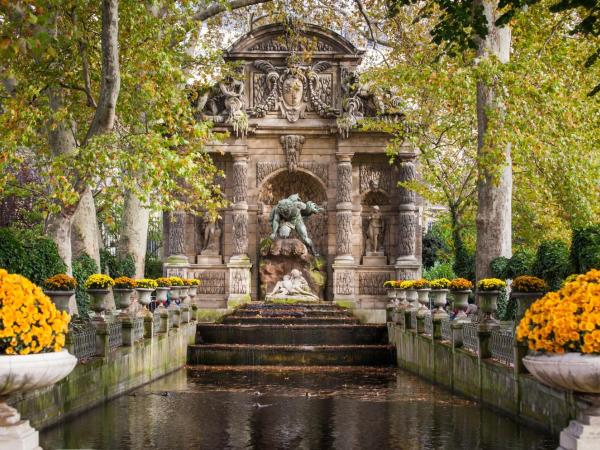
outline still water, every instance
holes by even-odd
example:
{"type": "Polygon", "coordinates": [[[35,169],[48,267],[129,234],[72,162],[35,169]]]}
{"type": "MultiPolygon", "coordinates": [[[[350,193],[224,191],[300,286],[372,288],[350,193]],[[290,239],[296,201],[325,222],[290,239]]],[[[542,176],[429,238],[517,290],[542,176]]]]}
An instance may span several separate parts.
{"type": "Polygon", "coordinates": [[[368,449],[554,449],[558,444],[556,438],[516,423],[510,419],[430,384],[417,377],[397,369],[363,369],[350,368],[318,370],[300,370],[252,371],[226,368],[211,370],[184,369],[92,410],[68,422],[42,432],[40,438],[42,447],[47,450],[62,449],[161,449],[170,450],[205,449],[368,449]]]}

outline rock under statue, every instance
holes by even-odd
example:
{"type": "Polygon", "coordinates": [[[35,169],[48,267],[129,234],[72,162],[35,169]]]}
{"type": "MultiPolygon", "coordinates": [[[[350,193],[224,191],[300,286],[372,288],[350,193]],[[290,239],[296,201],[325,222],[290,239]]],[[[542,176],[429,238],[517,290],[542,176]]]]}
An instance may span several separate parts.
{"type": "Polygon", "coordinates": [[[290,236],[291,231],[295,230],[299,238],[315,256],[317,254],[313,242],[310,238],[302,217],[307,217],[316,213],[321,213],[323,209],[311,201],[303,202],[298,194],[294,194],[286,198],[279,201],[272,211],[269,219],[271,223],[272,229],[271,239],[276,240],[278,237],[286,239],[290,236]]]}
{"type": "Polygon", "coordinates": [[[287,298],[292,297],[310,301],[315,301],[320,300],[318,296],[311,292],[310,286],[307,281],[302,275],[301,271],[297,269],[292,269],[289,274],[284,275],[283,279],[277,283],[271,293],[265,298],[268,300],[275,298],[287,298]]]}

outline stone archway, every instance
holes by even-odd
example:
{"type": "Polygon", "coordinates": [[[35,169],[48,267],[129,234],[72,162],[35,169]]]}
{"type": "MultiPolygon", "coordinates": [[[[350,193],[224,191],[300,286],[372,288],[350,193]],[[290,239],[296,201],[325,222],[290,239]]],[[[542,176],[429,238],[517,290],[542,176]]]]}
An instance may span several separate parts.
{"type": "MultiPolygon", "coordinates": [[[[261,183],[257,201],[259,205],[257,242],[270,235],[271,229],[268,219],[272,208],[280,200],[294,194],[298,194],[302,200],[310,200],[327,209],[328,203],[326,187],[320,179],[308,171],[299,169],[291,173],[286,169],[282,169],[273,173],[261,183]]],[[[316,248],[321,255],[327,255],[327,213],[313,215],[306,220],[306,224],[309,234],[313,240],[316,248]]]]}

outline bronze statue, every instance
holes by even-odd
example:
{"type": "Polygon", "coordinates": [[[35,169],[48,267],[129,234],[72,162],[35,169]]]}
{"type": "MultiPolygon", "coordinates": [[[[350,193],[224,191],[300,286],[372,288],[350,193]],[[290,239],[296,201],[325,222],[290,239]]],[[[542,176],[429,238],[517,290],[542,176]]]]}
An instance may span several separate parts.
{"type": "Polygon", "coordinates": [[[313,214],[323,212],[323,208],[310,201],[302,202],[298,194],[293,194],[287,198],[279,201],[272,211],[269,218],[272,228],[271,239],[282,238],[288,238],[292,230],[295,230],[299,238],[316,257],[317,254],[313,242],[310,238],[302,217],[307,217],[313,214]]]}

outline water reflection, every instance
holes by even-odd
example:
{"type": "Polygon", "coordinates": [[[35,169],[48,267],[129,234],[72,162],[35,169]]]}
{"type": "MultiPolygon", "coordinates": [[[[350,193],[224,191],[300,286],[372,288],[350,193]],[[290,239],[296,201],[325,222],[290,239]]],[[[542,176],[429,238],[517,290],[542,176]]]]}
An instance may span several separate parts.
{"type": "Polygon", "coordinates": [[[224,368],[219,370],[182,370],[82,415],[64,424],[41,433],[41,445],[47,450],[63,448],[128,449],[367,449],[554,449],[558,442],[552,437],[523,426],[463,398],[455,396],[412,375],[393,369],[366,369],[349,368],[314,371],[293,370],[251,371],[224,368]]]}

